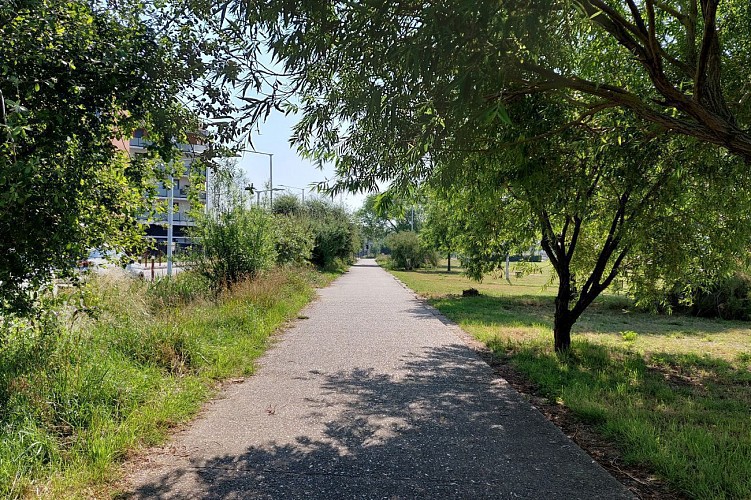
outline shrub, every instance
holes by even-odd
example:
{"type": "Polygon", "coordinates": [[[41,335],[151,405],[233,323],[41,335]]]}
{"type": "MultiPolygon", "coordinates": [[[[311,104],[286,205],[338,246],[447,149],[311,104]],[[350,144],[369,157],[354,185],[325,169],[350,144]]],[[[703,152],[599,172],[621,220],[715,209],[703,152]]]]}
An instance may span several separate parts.
{"type": "Polygon", "coordinates": [[[625,331],[621,332],[621,335],[624,341],[631,342],[635,341],[638,337],[638,333],[634,331],[625,331]]]}
{"type": "Polygon", "coordinates": [[[354,254],[360,247],[359,233],[356,226],[344,209],[324,200],[312,198],[305,203],[305,216],[309,218],[314,238],[314,246],[312,251],[311,260],[314,264],[326,269],[338,266],[339,262],[349,262],[354,254]]]}
{"type": "Polygon", "coordinates": [[[277,215],[275,218],[275,240],[276,262],[281,265],[290,264],[303,264],[309,261],[311,258],[315,240],[309,223],[304,219],[286,215],[277,215]]]}
{"type": "Polygon", "coordinates": [[[274,227],[272,216],[261,209],[248,209],[238,206],[229,211],[211,216],[202,216],[191,233],[202,249],[195,254],[196,269],[210,280],[215,287],[227,287],[243,279],[255,277],[261,272],[272,267],[275,260],[274,227]]]}
{"type": "Polygon", "coordinates": [[[416,233],[409,231],[405,231],[390,235],[387,239],[387,244],[391,250],[391,264],[393,268],[400,269],[411,270],[432,262],[437,262],[437,257],[434,251],[426,249],[422,246],[416,233]]]}
{"type": "Polygon", "coordinates": [[[273,214],[288,215],[297,215],[301,213],[303,208],[302,205],[297,196],[290,194],[282,194],[274,198],[272,210],[273,214]]]}
{"type": "Polygon", "coordinates": [[[715,285],[708,288],[697,288],[694,293],[692,309],[692,313],[697,316],[708,317],[720,317],[724,319],[738,319],[747,320],[751,319],[751,277],[743,273],[738,272],[715,285]]]}
{"type": "Polygon", "coordinates": [[[328,220],[313,224],[314,238],[314,246],[311,259],[314,264],[324,268],[329,268],[334,265],[337,260],[349,260],[355,249],[353,234],[353,229],[348,221],[338,220],[328,220]]]}
{"type": "Polygon", "coordinates": [[[695,282],[683,283],[675,283],[667,292],[641,296],[636,294],[637,304],[648,310],[654,310],[661,313],[673,311],[677,311],[701,317],[719,317],[723,319],[751,320],[751,276],[742,272],[737,272],[733,275],[725,278],[713,284],[706,285],[695,282]]]}

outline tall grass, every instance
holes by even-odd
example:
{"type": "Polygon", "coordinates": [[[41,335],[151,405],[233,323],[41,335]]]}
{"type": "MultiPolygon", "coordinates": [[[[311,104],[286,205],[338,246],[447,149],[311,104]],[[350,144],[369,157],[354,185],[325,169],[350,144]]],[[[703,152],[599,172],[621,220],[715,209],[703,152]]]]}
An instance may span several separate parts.
{"type": "Polygon", "coordinates": [[[314,287],[330,278],[309,270],[276,270],[215,297],[205,281],[189,273],[151,285],[122,277],[98,277],[84,290],[36,321],[4,317],[0,330],[0,497],[89,495],[112,477],[118,464],[131,450],[160,441],[169,427],[192,417],[215,388],[217,379],[253,373],[255,359],[265,350],[270,334],[311,299],[314,287]]]}

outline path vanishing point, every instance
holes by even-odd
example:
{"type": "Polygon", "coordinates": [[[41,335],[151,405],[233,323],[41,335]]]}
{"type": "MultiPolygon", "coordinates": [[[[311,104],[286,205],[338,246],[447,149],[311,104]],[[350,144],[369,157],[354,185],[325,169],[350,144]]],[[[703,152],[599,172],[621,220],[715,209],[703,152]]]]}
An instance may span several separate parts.
{"type": "Polygon", "coordinates": [[[256,374],[239,384],[231,385],[187,428],[177,433],[169,443],[145,456],[129,479],[130,498],[423,499],[462,498],[609,499],[634,498],[628,491],[508,385],[465,344],[457,327],[450,324],[371,260],[362,260],[319,294],[319,298],[302,312],[302,318],[278,337],[278,341],[260,361],[256,374]]]}

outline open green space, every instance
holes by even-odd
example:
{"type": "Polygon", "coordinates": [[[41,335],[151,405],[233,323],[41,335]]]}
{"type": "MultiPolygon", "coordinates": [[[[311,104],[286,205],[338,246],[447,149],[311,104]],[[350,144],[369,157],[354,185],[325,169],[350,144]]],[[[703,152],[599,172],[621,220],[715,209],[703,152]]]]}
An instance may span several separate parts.
{"type": "Polygon", "coordinates": [[[0,356],[0,497],[103,497],[116,487],[120,463],[138,449],[164,441],[168,429],[190,419],[226,378],[247,376],[254,371],[254,360],[267,349],[272,332],[292,317],[314,296],[314,287],[326,285],[335,276],[307,269],[278,268],[250,281],[240,283],[216,297],[204,279],[190,272],[151,284],[121,276],[97,276],[81,292],[71,292],[66,302],[50,308],[50,317],[34,324],[21,320],[1,324],[3,347],[0,356]]]}
{"type": "Polygon", "coordinates": [[[613,294],[601,296],[575,325],[571,351],[563,357],[553,352],[552,327],[555,287],[545,288],[551,274],[543,264],[542,272],[517,278],[512,269],[510,284],[501,276],[489,276],[480,284],[462,276],[460,268],[449,273],[442,268],[406,272],[392,271],[405,284],[428,299],[431,304],[485,344],[536,385],[540,393],[554,403],[565,405],[584,423],[591,425],[603,436],[617,446],[626,462],[651,469],[677,490],[691,498],[751,498],[751,331],[748,323],[670,315],[655,315],[635,310],[627,297],[613,294]],[[461,291],[473,287],[481,291],[478,297],[461,297],[461,291]]]}

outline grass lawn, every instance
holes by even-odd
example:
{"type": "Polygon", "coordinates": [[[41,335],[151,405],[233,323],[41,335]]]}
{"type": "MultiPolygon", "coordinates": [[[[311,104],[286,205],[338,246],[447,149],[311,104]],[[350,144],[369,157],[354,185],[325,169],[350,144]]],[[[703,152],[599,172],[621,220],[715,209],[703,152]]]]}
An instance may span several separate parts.
{"type": "Polygon", "coordinates": [[[460,270],[439,269],[392,273],[479,340],[533,383],[551,403],[565,406],[580,420],[616,446],[625,462],[652,470],[677,491],[691,498],[751,498],[751,324],[680,316],[661,316],[635,311],[626,297],[613,294],[600,297],[574,326],[571,352],[566,358],[554,355],[552,329],[555,286],[545,287],[550,281],[550,265],[542,264],[538,272],[517,279],[512,267],[511,284],[500,276],[490,276],[480,284],[463,277],[460,270]],[[461,298],[461,291],[474,286],[481,296],[461,298]]]}

